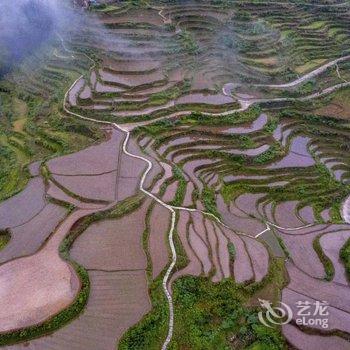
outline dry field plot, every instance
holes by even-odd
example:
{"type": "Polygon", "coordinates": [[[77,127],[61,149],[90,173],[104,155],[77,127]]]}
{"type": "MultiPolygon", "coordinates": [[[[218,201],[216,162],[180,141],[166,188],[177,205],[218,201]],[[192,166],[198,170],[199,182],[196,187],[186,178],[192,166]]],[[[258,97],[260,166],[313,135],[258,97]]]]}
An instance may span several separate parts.
{"type": "Polygon", "coordinates": [[[13,349],[30,349],[34,350],[45,349],[56,349],[54,350],[71,349],[78,350],[83,348],[93,350],[97,349],[108,350],[115,348],[116,342],[128,328],[140,320],[142,316],[150,310],[150,305],[147,294],[147,289],[145,273],[142,271],[118,272],[111,272],[93,271],[89,273],[91,284],[91,294],[85,311],[81,316],[66,327],[51,336],[41,338],[21,345],[17,345],[4,348],[13,349]]]}
{"type": "MultiPolygon", "coordinates": [[[[106,139],[78,152],[50,159],[45,164],[35,163],[29,167],[31,178],[23,191],[0,204],[0,228],[12,236],[0,253],[0,331],[9,331],[42,323],[72,304],[84,281],[66,257],[85,268],[90,281],[90,293],[84,311],[56,332],[7,349],[113,349],[120,343],[124,350],[127,339],[144,344],[141,334],[161,346],[167,332],[170,305],[177,315],[182,306],[176,304],[179,290],[186,291],[184,302],[189,302],[193,285],[205,280],[209,285],[207,294],[199,297],[215,299],[217,309],[226,303],[228,286],[241,295],[232,299],[239,310],[252,314],[249,323],[256,317],[250,301],[267,293],[291,305],[300,300],[326,300],[330,305],[330,332],[324,334],[319,327],[301,328],[292,323],[281,327],[287,342],[298,349],[349,349],[349,282],[339,253],[349,237],[350,129],[342,115],[346,105],[344,94],[349,67],[347,60],[333,61],[349,53],[349,5],[330,0],[317,4],[245,1],[227,5],[206,1],[166,5],[162,8],[121,3],[94,8],[96,17],[104,26],[85,29],[60,43],[60,52],[66,55],[65,45],[75,52],[74,64],[90,66],[68,91],[60,113],[74,118],[79,116],[109,123],[100,124],[106,139]],[[301,100],[335,86],[334,94],[328,98],[301,100]],[[173,294],[174,300],[164,296],[164,284],[173,294]],[[222,289],[217,297],[210,294],[215,288],[222,289]],[[96,59],[94,66],[86,54],[96,59]],[[172,232],[172,218],[176,219],[172,232]]],[[[253,328],[246,331],[231,318],[220,323],[222,314],[202,319],[202,314],[213,309],[197,311],[195,303],[184,310],[183,320],[192,324],[180,325],[175,321],[173,348],[184,339],[194,340],[187,348],[199,349],[195,341],[200,333],[202,346],[209,348],[208,333],[226,349],[229,339],[236,348],[262,348],[266,345],[253,328]],[[205,329],[216,320],[215,330],[205,329]],[[196,311],[196,321],[186,315],[196,311]]],[[[49,82],[54,70],[66,70],[74,59],[57,55],[54,61],[48,61],[49,82]]],[[[275,329],[273,340],[284,344],[275,329]]],[[[127,349],[145,348],[134,344],[127,349]]]]}

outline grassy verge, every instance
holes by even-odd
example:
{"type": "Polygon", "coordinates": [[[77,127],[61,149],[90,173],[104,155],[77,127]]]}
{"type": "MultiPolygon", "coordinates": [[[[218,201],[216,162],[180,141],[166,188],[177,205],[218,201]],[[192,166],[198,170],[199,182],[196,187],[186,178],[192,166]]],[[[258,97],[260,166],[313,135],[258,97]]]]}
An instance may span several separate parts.
{"type": "Polygon", "coordinates": [[[173,167],[173,176],[178,182],[178,184],[174,199],[172,200],[171,205],[176,206],[181,206],[184,200],[186,192],[187,183],[184,177],[180,168],[176,165],[174,166],[173,167]]]}
{"type": "Polygon", "coordinates": [[[10,232],[7,230],[3,231],[0,231],[0,251],[5,248],[5,247],[10,240],[11,236],[10,232]]]}
{"type": "Polygon", "coordinates": [[[204,205],[206,210],[210,213],[214,215],[218,218],[221,219],[221,216],[217,209],[214,189],[205,186],[201,194],[202,201],[204,205]]]}
{"type": "Polygon", "coordinates": [[[341,249],[340,254],[340,258],[341,260],[344,264],[346,272],[347,278],[350,282],[350,240],[349,238],[341,249]]]}
{"type": "Polygon", "coordinates": [[[325,275],[324,279],[328,281],[330,281],[333,279],[334,275],[335,272],[334,267],[331,261],[324,252],[321,246],[320,241],[320,236],[319,236],[314,239],[313,243],[313,247],[317,254],[324,267],[325,271],[325,275]]]}
{"type": "Polygon", "coordinates": [[[279,329],[268,328],[260,324],[257,315],[259,309],[255,307],[250,308],[245,306],[248,296],[243,289],[241,289],[230,279],[214,284],[206,278],[184,277],[175,282],[174,288],[175,316],[176,324],[174,338],[171,349],[228,349],[232,348],[241,349],[253,344],[263,349],[284,349],[285,345],[279,329]]]}

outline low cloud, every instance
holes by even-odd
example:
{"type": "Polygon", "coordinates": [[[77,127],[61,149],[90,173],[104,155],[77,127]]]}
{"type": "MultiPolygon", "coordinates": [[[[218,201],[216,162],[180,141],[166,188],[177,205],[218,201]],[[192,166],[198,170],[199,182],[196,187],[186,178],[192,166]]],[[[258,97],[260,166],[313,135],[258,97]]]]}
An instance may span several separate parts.
{"type": "Polygon", "coordinates": [[[63,29],[73,22],[76,16],[71,8],[65,0],[1,0],[0,7],[0,74],[8,70],[16,64],[32,53],[54,34],[55,32],[63,29]]]}

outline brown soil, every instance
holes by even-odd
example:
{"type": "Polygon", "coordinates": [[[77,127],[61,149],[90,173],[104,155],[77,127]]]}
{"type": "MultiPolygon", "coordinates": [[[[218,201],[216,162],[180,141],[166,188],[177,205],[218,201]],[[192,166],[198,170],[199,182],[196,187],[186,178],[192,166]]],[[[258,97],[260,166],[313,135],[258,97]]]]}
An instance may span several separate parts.
{"type": "Polygon", "coordinates": [[[52,173],[67,175],[76,175],[99,174],[117,170],[118,154],[117,150],[121,147],[121,143],[124,138],[122,133],[112,128],[109,140],[95,146],[92,146],[81,151],[65,156],[56,158],[48,162],[48,167],[52,173]]]}
{"type": "Polygon", "coordinates": [[[94,175],[86,176],[75,176],[53,175],[53,177],[58,183],[64,187],[69,191],[81,197],[90,199],[95,200],[100,200],[111,201],[115,200],[116,183],[117,179],[117,174],[115,170],[114,172],[93,176],[94,175]]]}
{"type": "Polygon", "coordinates": [[[137,9],[133,11],[133,16],[131,17],[127,14],[119,15],[118,17],[112,16],[114,17],[110,17],[106,15],[102,18],[104,23],[120,23],[118,24],[126,23],[130,23],[130,21],[136,24],[137,23],[145,23],[152,24],[158,26],[159,26],[163,25],[163,21],[161,17],[159,16],[158,11],[159,10],[149,9],[137,9]]]}
{"type": "Polygon", "coordinates": [[[154,280],[165,267],[169,261],[169,257],[167,241],[168,234],[170,222],[170,211],[157,203],[152,211],[150,219],[149,248],[149,252],[151,257],[152,263],[152,274],[154,280]]]}
{"type": "Polygon", "coordinates": [[[338,102],[333,102],[329,104],[329,105],[316,110],[315,113],[319,115],[333,117],[349,120],[347,119],[350,119],[350,111],[347,104],[346,103],[342,104],[341,101],[336,101],[338,102]]]}
{"type": "Polygon", "coordinates": [[[1,266],[0,269],[0,293],[1,297],[0,320],[0,331],[8,331],[40,323],[57,313],[72,303],[80,288],[80,284],[79,279],[74,270],[65,262],[61,260],[57,253],[53,253],[47,250],[43,250],[32,256],[15,260],[1,266]]]}
{"type": "Polygon", "coordinates": [[[86,309],[82,315],[65,327],[51,335],[39,339],[33,340],[28,343],[8,347],[8,349],[17,350],[40,350],[44,349],[59,350],[67,349],[74,350],[108,350],[115,349],[117,344],[125,331],[140,320],[151,308],[149,299],[145,273],[144,271],[112,272],[93,271],[89,272],[91,286],[91,291],[86,309]]]}
{"type": "Polygon", "coordinates": [[[99,73],[104,83],[108,84],[110,82],[119,84],[123,86],[124,85],[130,87],[135,87],[139,85],[150,84],[163,80],[165,78],[161,71],[155,71],[154,73],[132,74],[129,75],[124,73],[122,74],[117,74],[106,71],[100,70],[99,73]]]}
{"type": "Polygon", "coordinates": [[[147,260],[142,248],[142,235],[145,229],[145,221],[147,206],[143,205],[141,208],[134,212],[117,220],[107,220],[93,224],[75,241],[71,251],[71,258],[88,269],[99,269],[107,271],[124,270],[146,269],[147,260]]]}
{"type": "Polygon", "coordinates": [[[119,61],[111,59],[106,57],[103,61],[103,66],[117,72],[128,73],[142,72],[152,70],[159,68],[161,68],[159,64],[153,60],[146,60],[146,59],[141,61],[135,60],[121,60],[119,61]]]}
{"type": "Polygon", "coordinates": [[[193,93],[182,97],[176,100],[176,104],[207,104],[216,105],[229,104],[234,102],[233,98],[225,95],[220,94],[216,95],[206,94],[197,93],[193,93]]]}

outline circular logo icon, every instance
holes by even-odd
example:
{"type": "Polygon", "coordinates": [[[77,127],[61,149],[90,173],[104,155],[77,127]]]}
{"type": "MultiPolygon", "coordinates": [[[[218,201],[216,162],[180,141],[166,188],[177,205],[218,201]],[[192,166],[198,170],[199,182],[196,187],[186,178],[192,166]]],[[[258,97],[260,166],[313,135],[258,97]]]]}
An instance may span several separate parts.
{"type": "Polygon", "coordinates": [[[280,306],[273,307],[271,302],[263,299],[259,299],[260,305],[267,311],[259,311],[258,316],[260,322],[267,327],[271,328],[275,325],[280,325],[289,323],[292,319],[293,315],[292,309],[286,304],[282,302],[278,302],[280,306]]]}

